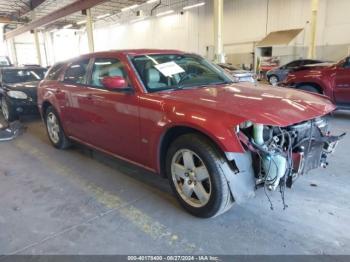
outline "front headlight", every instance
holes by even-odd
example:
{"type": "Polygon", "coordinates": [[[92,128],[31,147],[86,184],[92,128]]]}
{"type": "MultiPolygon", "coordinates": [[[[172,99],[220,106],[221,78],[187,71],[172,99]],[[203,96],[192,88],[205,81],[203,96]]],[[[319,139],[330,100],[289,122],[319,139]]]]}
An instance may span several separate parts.
{"type": "Polygon", "coordinates": [[[11,91],[13,90],[9,91],[8,90],[7,95],[10,97],[16,99],[26,99],[28,98],[27,94],[21,91],[11,91]]]}

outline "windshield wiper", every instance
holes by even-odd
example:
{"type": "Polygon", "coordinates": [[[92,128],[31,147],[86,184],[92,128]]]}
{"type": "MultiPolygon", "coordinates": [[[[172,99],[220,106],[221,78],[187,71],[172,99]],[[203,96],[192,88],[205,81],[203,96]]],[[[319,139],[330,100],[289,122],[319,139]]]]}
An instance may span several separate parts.
{"type": "Polygon", "coordinates": [[[213,86],[222,85],[226,85],[231,83],[227,81],[224,81],[222,82],[211,83],[199,84],[187,86],[182,85],[180,86],[175,87],[174,90],[179,90],[195,88],[205,87],[215,85],[213,86]]]}

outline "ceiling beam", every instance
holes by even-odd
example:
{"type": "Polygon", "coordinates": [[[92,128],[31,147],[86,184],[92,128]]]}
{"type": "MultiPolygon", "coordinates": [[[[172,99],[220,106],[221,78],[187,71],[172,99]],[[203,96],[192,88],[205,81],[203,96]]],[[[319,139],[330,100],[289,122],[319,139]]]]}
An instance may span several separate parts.
{"type": "Polygon", "coordinates": [[[24,33],[35,29],[53,22],[63,17],[65,17],[71,14],[82,10],[91,8],[92,7],[107,1],[108,0],[76,0],[78,1],[72,3],[57,10],[33,21],[27,24],[17,28],[5,34],[5,39],[9,39],[24,33]]]}

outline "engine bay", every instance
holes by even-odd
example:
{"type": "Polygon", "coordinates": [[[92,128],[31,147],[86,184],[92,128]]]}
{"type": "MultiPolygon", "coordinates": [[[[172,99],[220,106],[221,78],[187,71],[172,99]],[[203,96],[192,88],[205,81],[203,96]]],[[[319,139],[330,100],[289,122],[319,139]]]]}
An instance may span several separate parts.
{"type": "MultiPolygon", "coordinates": [[[[298,177],[307,173],[311,170],[320,167],[325,167],[328,165],[327,158],[329,154],[333,153],[339,139],[345,135],[345,133],[339,136],[333,136],[328,129],[328,123],[324,116],[285,127],[268,126],[260,124],[256,124],[249,121],[245,122],[239,126],[237,134],[245,148],[251,152],[256,188],[263,186],[265,190],[274,191],[279,187],[283,203],[285,209],[287,206],[284,200],[285,187],[291,188],[298,177]]],[[[272,203],[266,193],[272,208],[273,209],[272,203]]]]}

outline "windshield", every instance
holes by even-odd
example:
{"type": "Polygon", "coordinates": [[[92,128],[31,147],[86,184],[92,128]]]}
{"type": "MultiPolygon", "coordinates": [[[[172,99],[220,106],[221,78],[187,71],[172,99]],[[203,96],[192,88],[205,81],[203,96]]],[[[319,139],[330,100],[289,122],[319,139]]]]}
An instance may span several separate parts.
{"type": "Polygon", "coordinates": [[[173,89],[192,88],[201,86],[232,83],[232,81],[229,76],[224,73],[223,70],[218,68],[200,56],[189,54],[158,54],[156,55],[148,55],[136,56],[131,59],[133,64],[137,71],[144,85],[149,92],[154,92],[164,90],[173,89]]]}
{"type": "Polygon", "coordinates": [[[41,68],[39,69],[14,69],[4,70],[3,72],[2,81],[5,83],[18,83],[23,82],[38,81],[42,80],[46,71],[46,69],[41,68]]]}

